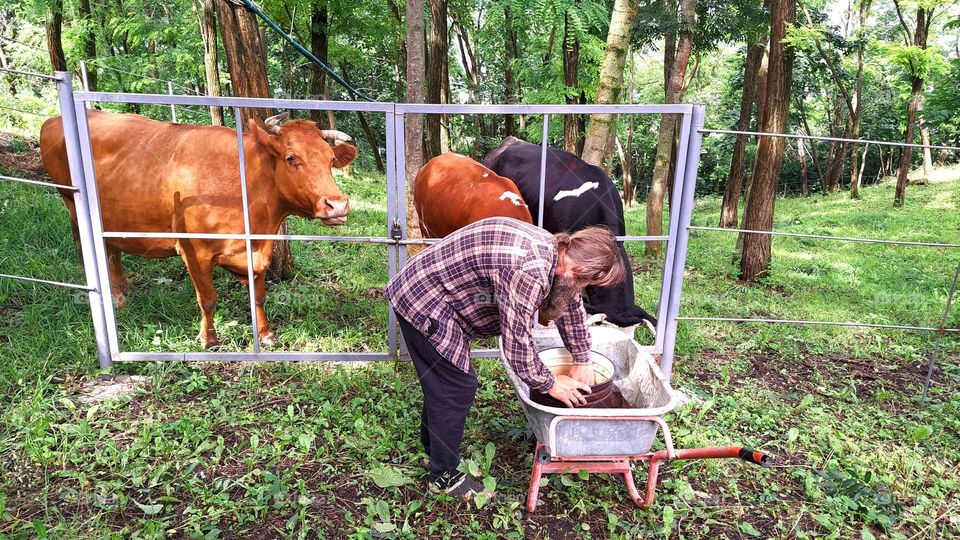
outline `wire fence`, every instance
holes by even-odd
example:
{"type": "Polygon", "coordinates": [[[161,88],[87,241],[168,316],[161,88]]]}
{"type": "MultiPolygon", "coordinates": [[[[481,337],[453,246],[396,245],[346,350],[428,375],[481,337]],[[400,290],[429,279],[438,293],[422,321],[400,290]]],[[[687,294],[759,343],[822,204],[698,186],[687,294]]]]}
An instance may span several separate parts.
{"type": "Polygon", "coordinates": [[[108,65],[97,60],[85,60],[86,64],[100,68],[148,80],[164,83],[178,88],[186,92],[190,95],[202,95],[199,91],[176,81],[156,77],[123,69],[108,65]]]}
{"type": "MultiPolygon", "coordinates": [[[[922,399],[926,398],[926,393],[940,349],[940,340],[943,335],[960,333],[960,328],[945,328],[948,317],[960,269],[958,265],[941,326],[916,326],[859,322],[794,320],[790,319],[735,317],[692,317],[679,315],[679,290],[667,294],[666,298],[674,298],[676,305],[666,311],[668,321],[702,321],[861,327],[882,329],[936,332],[938,336],[931,358],[928,374],[922,399]]],[[[688,225],[692,209],[693,189],[689,189],[682,195],[683,199],[674,201],[680,205],[677,217],[684,224],[677,248],[685,254],[687,248],[685,238],[691,231],[724,232],[805,238],[830,241],[857,242],[922,247],[945,248],[951,249],[958,248],[960,244],[951,243],[899,240],[859,237],[842,237],[817,234],[696,226],[688,225]]],[[[235,107],[248,106],[255,102],[259,106],[284,107],[292,104],[281,100],[238,98],[203,98],[208,101],[199,101],[199,97],[126,94],[111,94],[87,92],[75,99],[71,97],[70,102],[80,106],[89,101],[166,104],[171,106],[178,105],[207,105],[212,104],[235,107]]],[[[398,113],[431,113],[440,112],[456,114],[486,113],[565,114],[571,114],[568,106],[494,106],[494,110],[488,107],[473,105],[434,106],[399,104],[392,104],[398,113]]],[[[244,234],[232,235],[196,233],[182,233],[183,238],[230,238],[243,239],[247,244],[247,254],[251,255],[250,242],[254,240],[269,239],[349,241],[391,244],[401,246],[417,243],[433,243],[437,239],[419,239],[372,237],[359,238],[324,236],[252,234],[246,222],[244,234]]],[[[808,135],[729,130],[706,129],[697,126],[691,131],[700,134],[736,136],[775,137],[861,144],[871,144],[901,147],[926,148],[954,151],[960,149],[953,146],[912,144],[897,142],[808,135]]],[[[604,112],[622,113],[643,112],[659,112],[667,114],[674,112],[690,114],[687,109],[674,111],[666,106],[613,106],[605,107],[604,112]]],[[[198,92],[179,83],[102,64],[91,62],[94,66],[146,79],[167,83],[170,89],[174,85],[194,96],[202,96],[198,92]]],[[[61,82],[61,93],[65,82],[69,87],[69,77],[66,73],[53,76],[32,72],[5,68],[0,70],[9,75],[33,77],[43,80],[61,82]]],[[[71,287],[101,294],[96,285],[84,285],[55,282],[29,277],[0,274],[0,277],[71,287]]],[[[60,189],[82,190],[81,185],[65,186],[1,175],[0,180],[22,182],[60,189]]],[[[103,231],[101,226],[93,228],[101,243],[104,238],[137,235],[150,238],[152,233],[128,233],[103,231]]],[[[123,360],[123,354],[142,354],[138,353],[120,353],[115,344],[115,319],[109,318],[106,323],[113,328],[109,352],[123,360]]],[[[625,236],[618,239],[631,241],[644,240],[672,240],[674,233],[671,229],[671,236],[625,236]]],[[[397,131],[397,125],[402,126],[402,120],[395,124],[387,119],[393,133],[401,135],[396,142],[399,152],[395,158],[402,160],[402,130],[397,131]]],[[[254,354],[260,353],[256,332],[257,321],[251,292],[254,354]]],[[[86,123],[81,119],[81,147],[77,149],[89,159],[88,143],[82,142],[84,136],[90,136],[84,131],[86,123]]],[[[340,107],[329,101],[332,110],[352,110],[346,101],[340,107]]],[[[41,113],[3,106],[2,108],[26,114],[42,115],[41,113]]],[[[581,114],[593,111],[597,106],[573,107],[581,114]]],[[[682,274],[683,259],[664,270],[676,272],[678,263],[682,274]]],[[[398,218],[405,217],[405,205],[398,205],[398,218]]],[[[676,276],[671,280],[665,279],[665,284],[671,281],[679,289],[681,280],[676,276]]],[[[83,167],[92,178],[92,170],[89,163],[84,163],[83,167]]],[[[238,129],[238,147],[242,157],[242,139],[238,129]]],[[[381,104],[367,104],[378,110],[381,104]]],[[[546,115],[542,131],[547,132],[546,115]]],[[[241,167],[241,184],[245,185],[243,177],[243,167],[241,167]]],[[[172,234],[162,233],[162,237],[169,238],[172,234]]],[[[98,277],[88,283],[96,284],[98,277]]],[[[696,155],[700,151],[697,142],[696,155]]],[[[672,358],[672,342],[669,353],[672,358]]],[[[97,343],[103,351],[103,344],[97,343]]],[[[87,178],[82,182],[91,182],[87,178]]],[[[249,219],[245,211],[245,220],[249,219]]],[[[399,223],[406,223],[403,218],[399,223]]],[[[101,317],[108,315],[102,312],[101,317]]],[[[235,115],[240,113],[235,109],[235,115]]]]}

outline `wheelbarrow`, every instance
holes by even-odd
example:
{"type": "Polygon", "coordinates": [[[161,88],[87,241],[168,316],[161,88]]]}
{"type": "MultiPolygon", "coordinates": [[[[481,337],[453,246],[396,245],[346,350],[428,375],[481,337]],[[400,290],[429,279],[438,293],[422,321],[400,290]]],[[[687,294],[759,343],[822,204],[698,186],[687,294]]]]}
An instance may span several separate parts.
{"type": "MultiPolygon", "coordinates": [[[[604,355],[617,365],[617,375],[613,383],[623,399],[625,408],[561,408],[542,405],[531,400],[529,386],[520,379],[508,364],[501,350],[501,359],[520,400],[529,425],[537,439],[526,509],[533,513],[536,509],[541,481],[544,474],[589,472],[622,475],[630,498],[639,507],[650,505],[654,499],[660,463],[671,460],[737,458],[766,467],[771,463],[767,455],[737,446],[685,449],[676,449],[669,428],[662,416],[688,401],[684,395],[673,390],[648,351],[620,330],[603,327],[590,327],[593,344],[592,351],[604,355]],[[633,462],[647,463],[646,492],[641,497],[633,478],[633,462]],[[658,431],[662,432],[665,450],[650,451],[658,431]]],[[[556,328],[536,328],[534,334],[537,351],[563,346],[556,328]]]]}

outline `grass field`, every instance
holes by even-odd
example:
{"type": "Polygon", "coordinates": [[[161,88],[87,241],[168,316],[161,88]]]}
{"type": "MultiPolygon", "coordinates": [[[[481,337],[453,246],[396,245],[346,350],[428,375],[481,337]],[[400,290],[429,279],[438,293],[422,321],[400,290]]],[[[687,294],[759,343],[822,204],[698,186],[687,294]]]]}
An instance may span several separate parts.
{"type": "MultiPolygon", "coordinates": [[[[685,538],[940,538],[960,534],[960,415],[960,340],[947,336],[927,407],[917,404],[933,334],[861,329],[744,324],[681,323],[674,385],[700,399],[667,416],[678,445],[686,447],[745,444],[773,455],[776,466],[766,470],[730,461],[676,463],[663,466],[656,504],[647,510],[632,507],[620,482],[599,476],[553,476],[541,491],[542,507],[533,515],[523,511],[533,444],[516,399],[497,361],[477,361],[481,385],[467,428],[464,457],[497,480],[497,496],[480,508],[426,494],[417,439],[421,393],[409,364],[329,365],[123,364],[117,373],[149,375],[152,384],[132,397],[87,407],[72,397],[83,381],[96,377],[95,347],[84,298],[69,291],[0,279],[0,537],[99,538],[373,537],[578,538],[680,537],[685,538]]],[[[697,232],[691,240],[682,314],[827,320],[937,326],[959,253],[953,250],[776,238],[771,275],[755,286],[736,281],[734,234],[697,232]]],[[[386,249],[380,246],[295,244],[296,276],[270,287],[267,308],[284,350],[385,350],[386,304],[380,291],[386,280],[386,249]]],[[[890,183],[864,189],[861,202],[843,194],[777,201],[776,230],[960,243],[960,169],[944,169],[930,185],[909,187],[906,207],[893,211],[890,183]]],[[[79,282],[82,278],[65,211],[56,193],[0,182],[0,272],[79,282]]],[[[148,261],[125,259],[134,290],[117,318],[124,350],[197,351],[198,307],[179,260],[148,261]]],[[[355,209],[343,234],[381,235],[385,222],[383,178],[361,175],[341,182],[355,209]]],[[[246,290],[223,272],[216,277],[221,299],[216,321],[227,351],[250,348],[246,290]]],[[[660,262],[642,257],[640,245],[633,246],[637,291],[646,307],[655,307],[659,294],[660,262]]],[[[719,200],[699,199],[693,220],[700,225],[716,224],[719,200]]],[[[627,211],[631,234],[643,233],[643,207],[627,211]]],[[[294,221],[295,232],[321,231],[319,224],[294,221]]],[[[956,309],[948,326],[960,326],[956,309]]]]}

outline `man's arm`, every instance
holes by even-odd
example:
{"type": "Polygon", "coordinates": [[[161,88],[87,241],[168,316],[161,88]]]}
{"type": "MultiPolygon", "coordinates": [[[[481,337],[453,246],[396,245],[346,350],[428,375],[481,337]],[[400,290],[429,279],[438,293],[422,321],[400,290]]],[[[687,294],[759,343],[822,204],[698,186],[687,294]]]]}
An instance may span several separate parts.
{"type": "Polygon", "coordinates": [[[521,270],[502,270],[495,289],[496,299],[499,311],[503,351],[509,364],[515,373],[534,390],[543,393],[548,393],[555,385],[555,378],[539,359],[536,353],[531,329],[534,313],[545,295],[544,287],[532,276],[521,270]]]}
{"type": "Polygon", "coordinates": [[[555,322],[565,347],[572,353],[574,364],[580,364],[590,363],[589,352],[592,346],[591,336],[585,324],[586,316],[581,297],[577,296],[574,300],[569,303],[555,322]]]}

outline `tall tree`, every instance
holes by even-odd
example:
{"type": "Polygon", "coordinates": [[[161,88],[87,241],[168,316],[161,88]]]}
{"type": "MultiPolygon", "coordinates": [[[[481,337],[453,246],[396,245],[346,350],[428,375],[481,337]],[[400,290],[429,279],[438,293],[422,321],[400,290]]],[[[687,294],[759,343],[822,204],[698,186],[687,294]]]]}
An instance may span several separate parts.
{"type": "MultiPolygon", "coordinates": [[[[738,135],[735,140],[731,156],[731,162],[726,181],[723,197],[720,221],[720,227],[736,227],[738,219],[737,210],[742,188],[745,158],[745,149],[748,137],[744,135],[738,135]]],[[[744,67],[743,84],[738,121],[735,128],[739,131],[748,131],[751,124],[752,114],[755,99],[756,81],[764,51],[764,47],[761,43],[748,42],[746,51],[744,67]]]]}
{"type": "MultiPolygon", "coordinates": [[[[329,18],[326,0],[314,0],[311,5],[310,28],[311,52],[323,63],[329,65],[329,18]]],[[[312,62],[309,91],[310,99],[321,99],[327,88],[327,73],[318,65],[312,62]]],[[[331,129],[335,129],[325,117],[324,111],[313,109],[310,113],[313,121],[317,122],[319,126],[331,129]]]]}
{"type": "Polygon", "coordinates": [[[63,0],[50,0],[46,13],[45,28],[48,53],[52,70],[55,71],[67,71],[68,69],[63,48],[62,39],[63,0]]]}
{"type": "Polygon", "coordinates": [[[396,52],[396,75],[395,80],[396,84],[395,93],[396,99],[401,99],[404,94],[403,82],[406,71],[406,61],[407,55],[405,30],[399,7],[394,0],[388,0],[388,5],[395,22],[395,32],[397,45],[396,52]]]}
{"type": "MultiPolygon", "coordinates": [[[[266,50],[258,24],[256,15],[244,6],[235,4],[228,0],[214,0],[229,71],[235,96],[267,98],[271,97],[266,64],[266,50]]],[[[284,279],[293,269],[293,260],[289,241],[279,240],[275,242],[268,276],[272,279],[284,279]]],[[[246,126],[248,118],[253,118],[260,124],[274,112],[268,108],[243,108],[241,112],[243,125],[246,126]]],[[[285,221],[276,234],[288,234],[285,221]]]]}
{"type": "MultiPolygon", "coordinates": [[[[505,103],[510,104],[519,102],[520,90],[519,80],[514,76],[513,63],[519,58],[519,40],[515,22],[508,3],[504,7],[504,22],[505,26],[504,39],[505,58],[504,63],[504,93],[505,103]]],[[[513,115],[504,115],[505,135],[510,136],[516,136],[516,123],[513,115]]]]}
{"type": "MultiPolygon", "coordinates": [[[[580,44],[576,31],[570,26],[570,14],[568,9],[564,14],[564,23],[562,49],[562,59],[564,90],[564,99],[567,104],[576,104],[583,94],[579,84],[579,64],[580,44]]],[[[582,151],[582,116],[575,114],[563,114],[564,134],[563,138],[565,151],[578,154],[582,151]]]]}
{"type": "MultiPolygon", "coordinates": [[[[900,4],[900,0],[894,0],[894,4],[900,25],[904,42],[906,55],[906,62],[911,84],[911,94],[907,110],[906,126],[904,142],[908,144],[914,143],[917,114],[921,106],[922,92],[924,78],[929,67],[923,53],[927,47],[927,41],[934,10],[932,6],[927,8],[925,3],[918,2],[915,23],[915,28],[912,32],[900,4]]],[[[904,204],[908,173],[912,157],[912,147],[907,146],[903,148],[900,159],[898,171],[894,202],[894,206],[898,207],[904,204]]]]}
{"type": "MultiPolygon", "coordinates": [[[[794,23],[796,15],[796,0],[771,0],[771,22],[767,82],[767,91],[764,97],[764,109],[760,131],[772,133],[785,133],[789,110],[794,54],[793,48],[784,43],[788,27],[794,23]]],[[[746,204],[744,229],[768,231],[772,229],[776,193],[786,141],[781,137],[760,137],[754,167],[753,185],[746,204]]],[[[768,271],[771,254],[771,239],[770,235],[746,234],[743,239],[740,277],[745,280],[752,280],[768,271]]]]}
{"type": "MultiPolygon", "coordinates": [[[[424,9],[423,0],[406,0],[406,46],[407,50],[406,65],[406,102],[411,103],[423,103],[425,76],[424,9]]],[[[406,176],[408,189],[407,198],[407,234],[411,237],[420,237],[419,220],[413,202],[416,174],[424,163],[423,132],[423,114],[410,114],[405,117],[406,176]]]]}
{"type": "MultiPolygon", "coordinates": [[[[595,103],[600,104],[614,103],[619,100],[623,84],[625,63],[630,35],[637,13],[636,4],[628,0],[615,0],[607,37],[606,48],[600,71],[595,103]]],[[[582,160],[600,167],[609,154],[611,135],[615,120],[612,114],[593,114],[591,118],[585,139],[582,160]]],[[[694,0],[685,0],[692,4],[694,0]]]]}
{"type": "MultiPolygon", "coordinates": [[[[854,99],[854,113],[852,121],[852,130],[851,137],[859,140],[861,133],[863,80],[864,76],[864,59],[866,47],[866,36],[869,8],[872,0],[859,0],[857,38],[857,66],[854,99]]],[[[857,166],[860,156],[858,152],[858,145],[854,144],[852,148],[852,157],[850,187],[850,196],[854,199],[859,199],[859,193],[860,179],[862,175],[862,166],[857,166]]],[[[866,149],[862,155],[866,156],[866,149]]]]}
{"type": "MultiPolygon", "coordinates": [[[[676,115],[664,114],[660,116],[660,123],[657,141],[657,149],[650,191],[647,199],[646,218],[647,235],[656,236],[662,234],[663,222],[663,207],[668,185],[668,179],[676,122],[676,115]]],[[[680,0],[681,26],[678,35],[678,40],[674,48],[666,47],[665,60],[670,66],[670,73],[665,85],[665,104],[679,103],[681,99],[692,47],[695,21],[695,0],[680,0]],[[666,58],[670,51],[674,52],[672,58],[666,58]]],[[[648,255],[659,255],[663,244],[658,241],[647,241],[644,249],[648,255]]]]}
{"type": "MultiPolygon", "coordinates": [[[[426,67],[426,103],[448,103],[449,74],[448,76],[448,17],[447,0],[429,0],[431,20],[430,29],[427,40],[426,67]]],[[[431,114],[426,117],[427,128],[425,153],[428,159],[436,156],[447,151],[449,147],[449,136],[447,132],[447,127],[446,115],[431,114]]]]}
{"type": "MultiPolygon", "coordinates": [[[[197,0],[193,7],[197,10],[204,50],[204,67],[206,95],[211,96],[222,96],[219,74],[216,22],[216,12],[213,0],[197,0]],[[199,9],[196,3],[200,4],[199,9]]],[[[223,110],[218,106],[210,106],[211,124],[216,125],[224,125],[223,110]]]]}
{"type": "MultiPolygon", "coordinates": [[[[80,5],[80,16],[85,21],[85,26],[82,38],[83,48],[83,55],[86,60],[93,60],[97,58],[96,39],[96,34],[94,30],[95,24],[93,20],[91,5],[91,0],[81,0],[80,5]]],[[[97,70],[92,70],[87,74],[88,87],[90,91],[97,91],[97,70]]]]}

